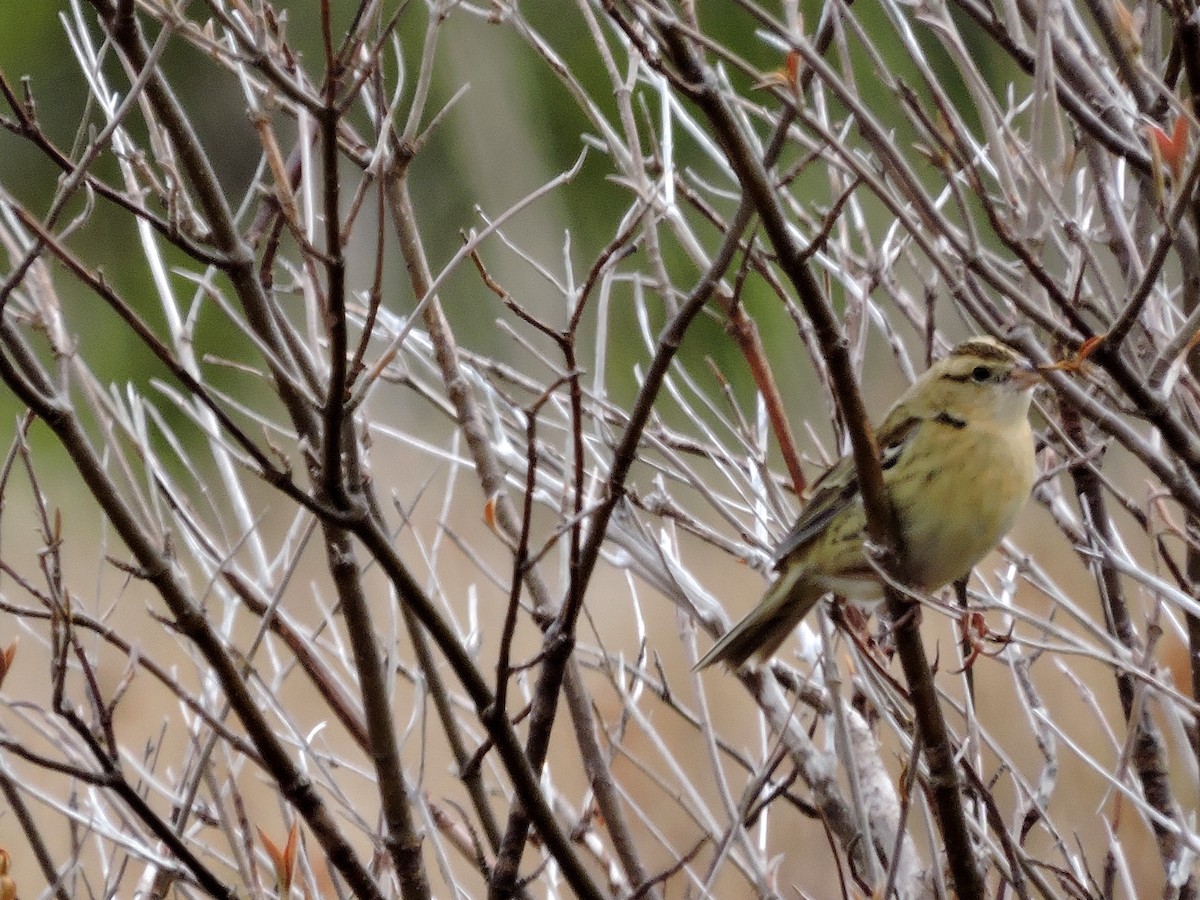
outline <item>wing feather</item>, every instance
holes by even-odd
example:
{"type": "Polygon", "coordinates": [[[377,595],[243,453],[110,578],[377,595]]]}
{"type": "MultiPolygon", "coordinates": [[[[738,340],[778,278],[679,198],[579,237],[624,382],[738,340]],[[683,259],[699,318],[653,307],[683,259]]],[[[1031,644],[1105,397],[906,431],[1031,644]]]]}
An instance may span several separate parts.
{"type": "MultiPolygon", "coordinates": [[[[801,550],[817,537],[842,510],[859,500],[860,487],[853,456],[843,457],[814,482],[810,496],[793,526],[780,542],[773,554],[774,568],[779,569],[784,561],[801,550]]],[[[884,471],[895,465],[923,420],[913,416],[897,422],[885,421],[877,436],[881,450],[884,471]]]]}

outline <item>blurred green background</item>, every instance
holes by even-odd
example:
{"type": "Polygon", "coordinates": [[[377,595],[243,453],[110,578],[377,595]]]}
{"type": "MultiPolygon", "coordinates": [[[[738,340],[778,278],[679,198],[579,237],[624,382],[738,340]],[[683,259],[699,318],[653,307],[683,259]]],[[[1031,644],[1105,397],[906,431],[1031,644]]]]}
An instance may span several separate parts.
{"type": "MultiPolygon", "coordinates": [[[[442,27],[428,118],[466,83],[471,88],[451,110],[417,158],[411,181],[420,222],[435,271],[460,245],[460,232],[481,226],[480,214],[493,216],[573,164],[591,130],[572,98],[543,62],[508,28],[456,11],[442,27]]],[[[75,14],[63,4],[0,4],[0,70],[14,87],[27,77],[43,128],[63,149],[76,148],[101,121],[88,99],[60,17],[75,14]]],[[[611,240],[632,200],[629,189],[608,179],[608,160],[592,149],[579,176],[517,217],[505,231],[563,278],[568,254],[578,284],[599,251],[611,240]]],[[[235,206],[240,204],[260,165],[261,150],[238,83],[218,66],[178,41],[170,42],[164,64],[235,206]]],[[[162,374],[159,365],[115,317],[61,270],[55,280],[81,351],[102,380],[118,383],[162,374]]],[[[161,325],[162,315],[128,215],[98,201],[86,226],[71,240],[72,249],[108,278],[150,323],[161,325]]],[[[525,3],[521,12],[602,105],[613,105],[602,63],[577,11],[556,3],[525,3]]],[[[469,265],[459,269],[442,293],[446,309],[464,345],[503,357],[515,349],[493,326],[506,312],[469,265]]],[[[0,183],[38,216],[47,210],[59,173],[30,143],[0,130],[0,183]]],[[[690,332],[681,359],[703,384],[712,384],[705,357],[712,358],[744,402],[751,390],[740,355],[711,316],[690,332]]],[[[767,72],[781,65],[780,53],[755,35],[756,24],[735,3],[701,3],[702,21],[752,65],[767,72]]],[[[531,269],[505,251],[492,252],[494,241],[481,252],[493,276],[520,301],[555,323],[566,320],[561,300],[531,269]]],[[[321,52],[316,3],[281,3],[289,41],[312,76],[319,77],[321,52]]],[[[747,279],[743,298],[771,347],[787,348],[796,340],[793,324],[754,275],[747,279]]],[[[207,303],[198,320],[197,346],[243,362],[256,362],[252,348],[207,303]]],[[[402,45],[406,97],[410,96],[428,21],[424,4],[415,4],[403,13],[397,32],[402,45]]],[[[633,389],[631,365],[647,358],[640,340],[620,339],[611,343],[614,399],[627,399],[633,389]]],[[[365,239],[351,266],[351,284],[362,291],[371,282],[373,212],[365,213],[359,228],[365,239]]],[[[413,302],[395,249],[389,255],[386,296],[391,310],[404,315],[413,302]]],[[[830,205],[828,178],[815,166],[794,182],[794,193],[815,209],[830,205]]],[[[678,140],[678,166],[720,185],[724,177],[684,139],[678,140]]],[[[895,101],[871,75],[872,61],[857,58],[865,101],[883,110],[895,101]]],[[[631,291],[614,298],[610,335],[629,335],[635,327],[631,291]]],[[[664,247],[666,264],[680,284],[691,284],[698,273],[676,245],[664,247]]],[[[784,395],[810,392],[808,372],[782,372],[784,395]]],[[[123,92],[129,81],[110,54],[104,66],[112,89],[123,92]]],[[[217,387],[237,392],[238,375],[216,368],[210,373],[217,387]]],[[[654,94],[643,104],[645,133],[658,126],[654,94]]],[[[276,113],[276,127],[286,153],[295,125],[276,113]]],[[[109,154],[94,169],[114,184],[121,176],[109,154]]],[[[898,59],[896,72],[919,90],[921,80],[898,59]]],[[[854,12],[868,27],[884,13],[865,7],[854,12]]],[[[18,406],[3,392],[0,413],[10,420],[18,406]]],[[[810,31],[820,5],[811,1],[802,5],[810,31]]],[[[194,296],[192,286],[176,276],[175,288],[183,298],[194,296]]],[[[649,315],[653,328],[663,321],[662,305],[655,301],[649,315]]],[[[927,42],[933,65],[946,59],[936,42],[927,42]]],[[[140,139],[145,127],[135,114],[127,125],[140,139]]],[[[95,18],[85,5],[79,15],[95,33],[95,18]]],[[[360,110],[354,122],[367,135],[371,126],[360,110]]],[[[203,22],[204,8],[196,3],[187,11],[203,22]]],[[[835,305],[842,301],[836,280],[829,282],[835,305]]],[[[1015,75],[1001,64],[996,84],[1015,75]]],[[[184,264],[177,252],[166,251],[171,264],[184,264]]],[[[341,4],[337,14],[347,18],[351,4],[341,4]]],[[[84,206],[78,197],[69,208],[75,214],[84,206]]],[[[897,142],[911,142],[913,136],[898,132],[897,142]]]]}

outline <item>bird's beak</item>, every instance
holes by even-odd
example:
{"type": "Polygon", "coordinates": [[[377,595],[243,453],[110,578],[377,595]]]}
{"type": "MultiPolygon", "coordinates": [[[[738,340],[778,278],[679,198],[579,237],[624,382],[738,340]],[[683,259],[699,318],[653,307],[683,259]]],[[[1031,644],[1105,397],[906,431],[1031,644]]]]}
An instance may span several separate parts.
{"type": "Polygon", "coordinates": [[[1010,379],[1013,384],[1022,390],[1027,390],[1035,386],[1041,382],[1043,377],[1042,373],[1033,367],[1022,366],[1014,369],[1011,374],[1010,379]]]}

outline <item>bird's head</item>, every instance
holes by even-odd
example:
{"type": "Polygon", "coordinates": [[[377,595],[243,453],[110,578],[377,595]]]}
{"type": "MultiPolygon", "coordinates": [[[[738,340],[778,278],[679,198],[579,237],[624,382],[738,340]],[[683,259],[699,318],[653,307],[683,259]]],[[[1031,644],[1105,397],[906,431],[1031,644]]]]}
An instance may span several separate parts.
{"type": "Polygon", "coordinates": [[[960,419],[983,419],[999,422],[1016,420],[1027,416],[1033,387],[1040,381],[1040,374],[1014,351],[989,336],[972,337],[957,345],[948,356],[931,367],[910,389],[909,402],[924,407],[926,412],[947,414],[960,419]]]}

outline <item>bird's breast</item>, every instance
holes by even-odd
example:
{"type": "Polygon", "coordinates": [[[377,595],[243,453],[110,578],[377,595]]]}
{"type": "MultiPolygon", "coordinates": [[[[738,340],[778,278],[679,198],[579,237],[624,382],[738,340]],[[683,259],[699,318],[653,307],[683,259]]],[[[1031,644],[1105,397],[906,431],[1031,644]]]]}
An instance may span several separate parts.
{"type": "Polygon", "coordinates": [[[960,427],[928,421],[909,449],[914,454],[907,465],[898,465],[892,470],[910,469],[906,476],[890,478],[889,489],[901,530],[907,578],[930,591],[961,577],[988,554],[1009,530],[1031,490],[1035,475],[1034,444],[1027,421],[1020,428],[971,425],[960,427]]]}

